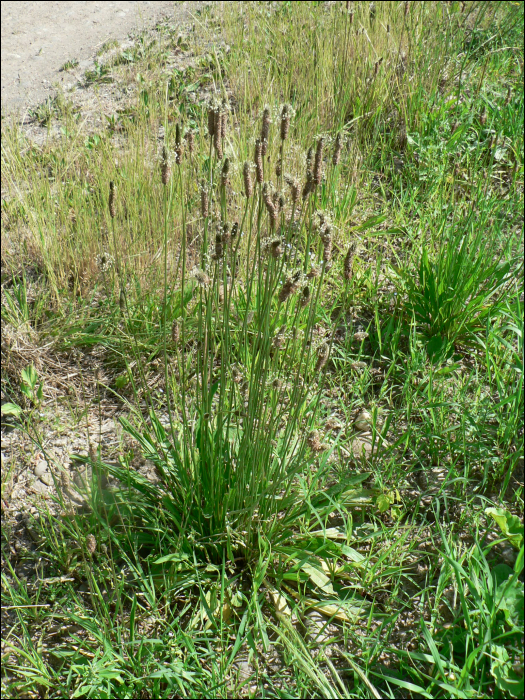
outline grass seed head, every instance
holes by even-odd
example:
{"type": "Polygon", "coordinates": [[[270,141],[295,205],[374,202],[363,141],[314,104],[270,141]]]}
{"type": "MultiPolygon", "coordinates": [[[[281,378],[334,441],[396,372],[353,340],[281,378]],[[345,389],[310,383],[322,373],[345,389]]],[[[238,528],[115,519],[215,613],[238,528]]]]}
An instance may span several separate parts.
{"type": "Polygon", "coordinates": [[[214,133],[213,137],[214,141],[214,146],[218,160],[222,160],[223,155],[222,142],[222,111],[220,107],[217,107],[214,112],[214,133]]]}
{"type": "Polygon", "coordinates": [[[110,215],[113,219],[116,215],[116,187],[114,182],[110,181],[109,203],[108,201],[110,215]]]}
{"type": "Polygon", "coordinates": [[[227,133],[228,109],[228,103],[226,99],[223,99],[221,106],[220,118],[221,120],[221,140],[225,140],[227,133]]]}
{"type": "Polygon", "coordinates": [[[349,248],[345,257],[344,264],[343,273],[345,281],[350,281],[352,274],[352,270],[353,260],[356,248],[356,244],[351,244],[349,248]]]}
{"type": "Polygon", "coordinates": [[[87,536],[86,540],[86,544],[89,555],[93,555],[94,554],[96,550],[97,544],[95,537],[91,534],[87,536]]]}
{"type": "Polygon", "coordinates": [[[178,165],[182,162],[182,158],[184,149],[184,143],[182,137],[180,125],[177,122],[176,126],[175,145],[175,161],[178,165]]]}
{"type": "Polygon", "coordinates": [[[321,183],[323,172],[323,153],[325,140],[324,137],[319,137],[316,148],[314,165],[313,172],[313,180],[316,186],[321,183]]]}
{"type": "Polygon", "coordinates": [[[276,238],[271,241],[270,246],[270,251],[273,258],[277,259],[281,257],[283,253],[282,242],[280,238],[276,238]]]}
{"type": "Polygon", "coordinates": [[[287,277],[282,287],[278,298],[280,303],[284,303],[290,296],[296,292],[299,286],[300,271],[298,276],[297,273],[290,277],[287,277]]]}
{"type": "Polygon", "coordinates": [[[319,434],[318,430],[314,430],[309,433],[307,440],[307,444],[314,453],[322,452],[323,447],[320,441],[319,434]]]}
{"type": "Polygon", "coordinates": [[[164,145],[162,150],[161,167],[161,177],[163,185],[167,185],[169,181],[171,173],[171,168],[169,162],[169,157],[167,148],[164,145]]]}
{"type": "Polygon", "coordinates": [[[342,148],[342,135],[340,131],[337,135],[335,142],[333,155],[332,160],[333,165],[336,166],[340,161],[341,154],[342,148]]]}
{"type": "Polygon", "coordinates": [[[227,186],[228,180],[228,176],[230,168],[230,163],[229,158],[225,158],[222,169],[221,174],[221,182],[223,187],[227,186]]]}
{"type": "Polygon", "coordinates": [[[253,184],[251,176],[251,170],[249,161],[244,163],[243,174],[245,195],[248,200],[253,194],[253,184]]]}
{"type": "Polygon", "coordinates": [[[180,326],[177,319],[172,323],[171,336],[172,342],[174,345],[178,345],[180,338],[180,326]]]}
{"type": "Polygon", "coordinates": [[[191,275],[196,281],[198,285],[206,289],[210,285],[211,281],[208,275],[204,271],[196,267],[192,270],[191,275]]]}
{"type": "Polygon", "coordinates": [[[290,108],[288,104],[285,104],[282,109],[281,116],[280,136],[282,141],[285,141],[287,137],[289,131],[291,114],[290,113],[290,108]]]}
{"type": "Polygon", "coordinates": [[[214,260],[218,260],[222,258],[224,254],[224,251],[222,239],[222,234],[218,233],[215,238],[215,247],[213,257],[214,260]]]}
{"type": "Polygon", "coordinates": [[[325,365],[328,359],[329,353],[329,347],[327,343],[323,343],[318,350],[318,355],[315,368],[316,373],[320,371],[325,365]]]}
{"type": "Polygon", "coordinates": [[[215,133],[215,110],[214,108],[211,104],[208,109],[208,131],[210,138],[213,138],[215,133]]]}
{"type": "Polygon", "coordinates": [[[255,143],[255,149],[254,160],[256,168],[256,179],[258,184],[262,184],[264,177],[263,165],[262,154],[262,143],[260,139],[257,139],[255,143]]]}
{"type": "Polygon", "coordinates": [[[308,285],[304,287],[303,288],[301,296],[300,303],[301,308],[305,308],[308,304],[310,300],[311,294],[310,288],[308,285]]]}
{"type": "Polygon", "coordinates": [[[300,191],[300,184],[298,180],[288,176],[285,178],[287,183],[290,188],[290,194],[292,202],[292,206],[295,205],[298,199],[300,191]]]}
{"type": "Polygon", "coordinates": [[[314,188],[314,177],[312,171],[308,170],[306,174],[306,182],[303,188],[302,193],[302,197],[304,201],[313,190],[314,188]]]}
{"type": "Polygon", "coordinates": [[[100,271],[104,273],[110,270],[114,263],[114,259],[108,252],[104,252],[97,256],[96,261],[97,266],[100,270],[100,271]]]}
{"type": "Polygon", "coordinates": [[[193,129],[189,129],[186,135],[186,141],[188,149],[189,154],[192,155],[194,151],[194,133],[193,129]]]}
{"type": "Polygon", "coordinates": [[[273,340],[273,347],[277,349],[281,349],[283,347],[285,340],[286,327],[284,324],[279,330],[275,336],[273,340]]]}

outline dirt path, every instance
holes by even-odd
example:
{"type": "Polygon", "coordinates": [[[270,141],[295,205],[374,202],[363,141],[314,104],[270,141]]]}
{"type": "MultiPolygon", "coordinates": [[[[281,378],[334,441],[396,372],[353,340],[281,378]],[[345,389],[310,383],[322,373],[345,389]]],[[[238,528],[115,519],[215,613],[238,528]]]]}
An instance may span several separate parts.
{"type": "Polygon", "coordinates": [[[162,19],[187,20],[192,7],[198,4],[192,2],[70,1],[22,2],[1,0],[1,95],[2,111],[22,112],[42,102],[48,95],[53,94],[53,84],[58,83],[65,88],[75,83],[79,76],[92,65],[97,50],[109,39],[123,40],[130,32],[149,27],[162,19]],[[78,66],[72,71],[60,71],[61,67],[69,60],[78,60],[78,66]]]}

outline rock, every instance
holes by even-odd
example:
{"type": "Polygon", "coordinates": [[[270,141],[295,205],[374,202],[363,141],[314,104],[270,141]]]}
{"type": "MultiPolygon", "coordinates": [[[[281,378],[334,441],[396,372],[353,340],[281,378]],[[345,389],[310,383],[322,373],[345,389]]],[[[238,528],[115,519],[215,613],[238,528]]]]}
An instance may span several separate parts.
{"type": "Polygon", "coordinates": [[[365,431],[369,429],[371,425],[372,421],[372,416],[368,411],[363,409],[359,413],[354,422],[354,427],[359,431],[365,431]]]}
{"type": "Polygon", "coordinates": [[[355,460],[359,461],[363,459],[367,461],[372,457],[372,444],[368,441],[361,438],[355,438],[350,445],[351,454],[350,456],[355,460]]]}
{"type": "Polygon", "coordinates": [[[36,480],[32,485],[33,490],[38,493],[44,494],[48,493],[47,489],[44,483],[43,484],[41,480],[36,480]]]}
{"type": "Polygon", "coordinates": [[[39,460],[37,464],[34,469],[34,475],[37,477],[41,478],[48,469],[48,465],[46,461],[44,460],[39,460]]]}
{"type": "Polygon", "coordinates": [[[40,480],[45,484],[48,486],[52,486],[53,484],[53,478],[51,473],[50,472],[46,472],[40,476],[40,480]]]}

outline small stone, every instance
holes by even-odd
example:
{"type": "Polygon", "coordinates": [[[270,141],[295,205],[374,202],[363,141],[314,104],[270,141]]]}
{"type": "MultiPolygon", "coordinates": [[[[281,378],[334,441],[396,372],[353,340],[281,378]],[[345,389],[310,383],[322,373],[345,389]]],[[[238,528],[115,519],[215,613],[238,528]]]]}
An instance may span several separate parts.
{"type": "Polygon", "coordinates": [[[47,494],[48,492],[46,487],[42,481],[38,480],[33,483],[32,487],[35,492],[42,494],[47,494]]]}
{"type": "Polygon", "coordinates": [[[46,461],[44,460],[39,460],[37,464],[34,469],[34,475],[37,477],[41,478],[44,473],[48,470],[48,465],[46,461]]]}
{"type": "Polygon", "coordinates": [[[53,484],[53,478],[51,473],[49,472],[48,472],[41,475],[40,478],[41,481],[48,486],[52,486],[53,484]]]}
{"type": "Polygon", "coordinates": [[[372,418],[371,414],[365,410],[361,410],[354,422],[354,427],[359,431],[365,431],[369,429],[371,424],[372,418]]]}
{"type": "Polygon", "coordinates": [[[370,442],[357,438],[350,444],[351,455],[355,460],[359,460],[364,459],[367,461],[371,458],[372,454],[372,446],[370,442]]]}

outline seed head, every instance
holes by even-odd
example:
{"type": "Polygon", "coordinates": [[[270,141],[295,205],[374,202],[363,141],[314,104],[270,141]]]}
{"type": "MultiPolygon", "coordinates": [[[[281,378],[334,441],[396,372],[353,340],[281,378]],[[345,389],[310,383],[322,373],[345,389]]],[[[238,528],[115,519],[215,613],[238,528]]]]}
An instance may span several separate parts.
{"type": "Polygon", "coordinates": [[[194,151],[194,131],[191,129],[187,132],[186,137],[186,142],[188,147],[188,151],[190,155],[192,155],[194,151]]]}
{"type": "Polygon", "coordinates": [[[121,290],[120,293],[119,300],[119,304],[120,310],[123,314],[125,311],[125,294],[124,290],[121,290]]]}
{"type": "Polygon", "coordinates": [[[315,368],[316,373],[320,371],[324,366],[328,360],[329,352],[329,347],[327,343],[324,343],[319,347],[317,360],[315,368]]]}
{"type": "Polygon", "coordinates": [[[87,549],[90,555],[93,555],[96,550],[97,543],[95,537],[91,534],[89,535],[88,535],[86,539],[86,543],[87,549]]]}
{"type": "Polygon", "coordinates": [[[169,181],[171,172],[171,168],[169,162],[168,149],[164,145],[162,150],[161,173],[162,185],[167,185],[169,181]]]}
{"type": "Polygon", "coordinates": [[[261,148],[262,156],[265,156],[267,152],[269,136],[270,118],[270,110],[267,106],[263,112],[262,120],[261,133],[261,148]]]}
{"type": "Polygon", "coordinates": [[[333,155],[332,160],[333,165],[335,166],[339,163],[341,155],[342,145],[342,136],[340,131],[337,135],[335,142],[333,155]]]}
{"type": "Polygon", "coordinates": [[[277,177],[280,177],[282,173],[282,159],[280,158],[276,161],[275,172],[277,177]]]}
{"type": "Polygon", "coordinates": [[[281,349],[283,347],[285,339],[286,326],[284,324],[279,330],[275,336],[273,340],[273,347],[277,349],[281,349]]]}
{"type": "Polygon", "coordinates": [[[208,131],[210,138],[213,138],[215,133],[215,109],[210,105],[208,109],[208,131]]]}
{"type": "Polygon", "coordinates": [[[295,274],[291,277],[287,277],[279,294],[278,298],[280,303],[284,303],[292,294],[296,292],[299,286],[300,272],[295,274]]]}
{"type": "Polygon", "coordinates": [[[69,489],[70,485],[70,477],[68,472],[64,470],[64,471],[61,472],[61,486],[63,491],[67,491],[69,489]]]}
{"type": "Polygon", "coordinates": [[[283,253],[282,242],[280,238],[275,238],[277,239],[272,240],[270,244],[270,251],[273,258],[277,259],[281,257],[283,253]]]}
{"type": "Polygon", "coordinates": [[[297,202],[299,195],[300,188],[300,184],[297,179],[293,179],[287,176],[286,181],[290,188],[290,192],[292,203],[292,207],[297,202]]]}
{"type": "Polygon", "coordinates": [[[192,270],[191,275],[201,287],[206,288],[210,285],[211,281],[207,274],[202,270],[196,267],[192,270]]]}
{"type": "Polygon", "coordinates": [[[242,374],[236,366],[232,367],[231,373],[232,379],[234,383],[239,384],[241,383],[243,379],[243,375],[242,374]]]}
{"type": "Polygon", "coordinates": [[[311,296],[310,288],[308,285],[304,287],[303,288],[300,300],[300,304],[301,308],[305,308],[308,304],[311,296]]]}
{"type": "Polygon", "coordinates": [[[319,185],[322,179],[323,161],[323,151],[325,142],[324,137],[320,137],[317,142],[317,146],[315,156],[314,166],[313,173],[313,177],[315,185],[319,185]]]}
{"type": "Polygon", "coordinates": [[[356,248],[355,244],[350,245],[344,261],[344,266],[343,271],[345,281],[350,281],[352,274],[352,268],[353,260],[356,248]]]}
{"type": "Polygon", "coordinates": [[[256,179],[258,184],[262,184],[264,177],[263,169],[262,152],[262,143],[260,139],[257,139],[255,143],[255,151],[254,160],[256,168],[256,179]]]}
{"type": "Polygon", "coordinates": [[[286,140],[289,131],[290,123],[290,109],[289,105],[285,104],[282,109],[281,116],[281,123],[280,132],[281,140],[284,141],[286,140]]]}
{"type": "Polygon", "coordinates": [[[221,121],[221,140],[225,139],[227,132],[228,107],[228,104],[226,100],[227,99],[223,99],[221,107],[221,111],[220,115],[221,121]]]}
{"type": "Polygon", "coordinates": [[[178,345],[180,338],[180,326],[177,320],[175,320],[172,325],[171,334],[172,341],[174,345],[178,345]]]}
{"type": "Polygon", "coordinates": [[[303,188],[302,195],[304,201],[308,195],[313,191],[314,187],[314,179],[312,171],[308,170],[306,174],[306,182],[303,188]]]}
{"type": "Polygon", "coordinates": [[[319,266],[315,265],[311,268],[310,272],[308,272],[306,276],[308,279],[312,279],[319,278],[321,274],[321,270],[320,270],[319,266]]]}
{"type": "Polygon", "coordinates": [[[239,226],[238,222],[235,222],[232,227],[230,235],[231,240],[234,240],[236,237],[238,233],[239,226]]]}
{"type": "Polygon", "coordinates": [[[323,253],[323,261],[326,263],[330,262],[332,254],[332,237],[331,228],[329,223],[325,223],[322,228],[320,233],[324,248],[323,253]]]}
{"type": "Polygon", "coordinates": [[[306,159],[306,163],[307,171],[311,169],[313,161],[314,152],[313,147],[310,147],[307,152],[306,159]]]}
{"type": "Polygon", "coordinates": [[[114,262],[114,258],[107,252],[103,252],[102,254],[98,255],[96,259],[96,263],[101,272],[107,272],[112,266],[114,262]]]}
{"type": "Polygon", "coordinates": [[[109,203],[109,209],[110,215],[113,219],[116,215],[116,187],[114,182],[110,181],[109,203]]]}
{"type": "Polygon", "coordinates": [[[249,162],[245,162],[243,170],[244,183],[245,195],[248,200],[253,194],[253,183],[251,177],[251,170],[249,162]]]}
{"type": "Polygon", "coordinates": [[[272,388],[277,391],[281,389],[282,385],[282,381],[279,379],[274,379],[272,382],[272,388]]]}
{"type": "Polygon", "coordinates": [[[225,158],[222,169],[221,176],[221,182],[223,187],[227,186],[228,180],[228,175],[230,167],[230,163],[229,158],[225,158]]]}
{"type": "Polygon", "coordinates": [[[215,238],[215,247],[214,254],[213,256],[214,260],[218,260],[222,258],[224,254],[224,252],[221,234],[217,234],[215,238]]]}
{"type": "Polygon", "coordinates": [[[182,138],[180,125],[176,123],[175,147],[175,163],[180,164],[182,160],[183,150],[183,146],[184,146],[182,138]]]}
{"type": "Polygon", "coordinates": [[[216,107],[214,114],[214,146],[218,160],[222,160],[223,155],[222,144],[222,111],[220,107],[216,107]]]}
{"type": "Polygon", "coordinates": [[[307,444],[313,452],[317,453],[322,451],[323,447],[320,441],[319,436],[319,432],[316,430],[312,430],[309,434],[307,438],[307,444]]]}

